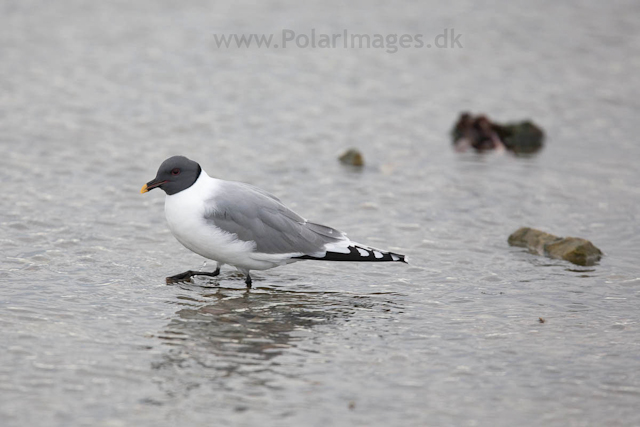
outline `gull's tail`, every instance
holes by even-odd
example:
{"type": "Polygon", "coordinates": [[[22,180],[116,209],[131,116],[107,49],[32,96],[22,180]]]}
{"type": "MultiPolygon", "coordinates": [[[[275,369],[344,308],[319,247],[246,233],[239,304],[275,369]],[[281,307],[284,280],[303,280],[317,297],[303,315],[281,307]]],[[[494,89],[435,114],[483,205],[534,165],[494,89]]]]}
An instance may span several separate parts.
{"type": "Polygon", "coordinates": [[[409,263],[404,255],[377,249],[353,242],[349,242],[349,246],[336,245],[329,244],[325,246],[326,250],[325,254],[311,255],[306,255],[295,257],[297,259],[313,260],[336,261],[367,262],[398,262],[409,263]]]}

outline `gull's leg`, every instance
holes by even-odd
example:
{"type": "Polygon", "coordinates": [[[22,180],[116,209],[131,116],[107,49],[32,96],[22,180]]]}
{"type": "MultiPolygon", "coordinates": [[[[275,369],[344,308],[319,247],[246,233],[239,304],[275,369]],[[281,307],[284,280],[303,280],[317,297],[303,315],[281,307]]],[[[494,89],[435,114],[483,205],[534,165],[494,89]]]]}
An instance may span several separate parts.
{"type": "Polygon", "coordinates": [[[251,289],[252,285],[252,280],[250,276],[250,272],[249,269],[244,268],[236,267],[238,271],[246,276],[245,283],[248,289],[251,289]]]}
{"type": "Polygon", "coordinates": [[[167,283],[175,283],[184,281],[188,281],[194,276],[198,275],[214,277],[220,275],[220,267],[223,265],[219,262],[215,271],[213,272],[204,272],[188,270],[189,271],[165,278],[167,283]]]}
{"type": "Polygon", "coordinates": [[[200,275],[214,277],[219,275],[220,273],[220,269],[219,267],[213,272],[193,272],[193,275],[200,275]]]}
{"type": "Polygon", "coordinates": [[[166,282],[167,284],[180,282],[185,281],[189,281],[194,274],[195,272],[191,270],[188,270],[188,271],[172,276],[166,278],[166,282]]]}

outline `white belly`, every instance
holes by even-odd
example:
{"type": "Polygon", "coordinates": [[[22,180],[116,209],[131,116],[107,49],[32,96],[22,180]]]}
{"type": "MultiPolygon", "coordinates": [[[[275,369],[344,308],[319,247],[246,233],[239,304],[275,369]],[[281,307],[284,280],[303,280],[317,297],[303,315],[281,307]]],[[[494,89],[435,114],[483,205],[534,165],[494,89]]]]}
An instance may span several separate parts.
{"type": "Polygon", "coordinates": [[[172,233],[180,243],[190,250],[206,258],[247,270],[262,270],[275,267],[292,261],[281,255],[272,254],[259,254],[254,252],[255,244],[238,240],[236,235],[224,232],[205,220],[205,200],[210,200],[215,193],[216,188],[215,181],[203,173],[193,186],[173,195],[167,195],[165,201],[165,215],[170,229],[172,233]]]}

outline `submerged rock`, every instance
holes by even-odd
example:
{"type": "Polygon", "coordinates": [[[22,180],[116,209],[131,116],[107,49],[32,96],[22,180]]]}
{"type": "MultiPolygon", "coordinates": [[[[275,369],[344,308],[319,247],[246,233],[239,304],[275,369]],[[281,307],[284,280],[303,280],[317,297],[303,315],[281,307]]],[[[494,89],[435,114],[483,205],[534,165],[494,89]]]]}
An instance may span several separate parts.
{"type": "Polygon", "coordinates": [[[526,247],[532,252],[540,255],[544,255],[544,245],[555,242],[560,239],[559,237],[542,231],[526,227],[522,227],[510,235],[507,242],[512,246],[526,247]]]}
{"type": "Polygon", "coordinates": [[[602,253],[596,246],[586,239],[570,237],[566,237],[556,242],[545,245],[545,253],[552,258],[559,258],[564,259],[578,265],[585,266],[593,265],[601,259],[602,253]]]}
{"type": "Polygon", "coordinates": [[[540,128],[530,121],[524,121],[519,123],[508,123],[504,125],[495,125],[496,131],[500,137],[507,149],[519,154],[528,154],[537,152],[542,148],[544,137],[544,132],[540,128]]]}
{"type": "Polygon", "coordinates": [[[569,237],[562,238],[542,231],[526,227],[523,227],[511,234],[508,239],[508,243],[512,246],[524,247],[528,248],[530,252],[546,256],[557,259],[563,259],[578,265],[585,266],[593,265],[602,258],[602,252],[589,241],[581,238],[569,237]]]}
{"type": "Polygon", "coordinates": [[[544,131],[530,121],[501,124],[491,121],[484,115],[473,116],[469,113],[463,112],[451,132],[454,145],[457,151],[464,151],[473,147],[476,151],[499,150],[509,150],[518,154],[527,154],[536,152],[542,147],[544,138],[544,131]]]}
{"type": "Polygon", "coordinates": [[[364,161],[363,156],[359,150],[355,149],[350,149],[346,151],[346,152],[339,156],[339,160],[344,164],[360,167],[364,165],[364,161]]]}

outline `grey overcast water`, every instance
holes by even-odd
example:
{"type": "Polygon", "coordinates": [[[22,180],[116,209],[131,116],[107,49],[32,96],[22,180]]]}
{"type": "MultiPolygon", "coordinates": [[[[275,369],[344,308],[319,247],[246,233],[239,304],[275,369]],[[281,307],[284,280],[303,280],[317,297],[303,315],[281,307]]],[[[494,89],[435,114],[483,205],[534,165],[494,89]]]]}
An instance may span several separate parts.
{"type": "Polygon", "coordinates": [[[2,158],[0,313],[0,424],[4,426],[620,426],[640,425],[640,188],[638,124],[640,109],[640,4],[635,1],[571,1],[353,2],[57,1],[0,1],[0,154],[2,158]],[[407,254],[410,265],[303,262],[254,274],[254,289],[246,293],[242,277],[228,266],[219,278],[167,286],[164,277],[203,266],[204,259],[183,248],[170,233],[164,220],[162,191],[138,194],[166,157],[187,154],[215,177],[252,183],[270,191],[306,218],[344,230],[355,241],[407,254]],[[544,150],[533,157],[453,152],[448,131],[464,109],[503,121],[531,118],[548,133],[544,150]],[[589,239],[606,253],[599,265],[586,268],[533,255],[507,245],[507,236],[522,225],[589,239]],[[383,34],[386,48],[330,47],[217,47],[216,35],[273,34],[275,45],[284,30],[308,37],[312,34],[383,34]],[[353,146],[366,155],[362,171],[340,165],[336,156],[353,146]],[[393,49],[393,34],[423,35],[424,46],[393,49]],[[461,35],[459,45],[426,48],[445,29],[461,35]]]}

